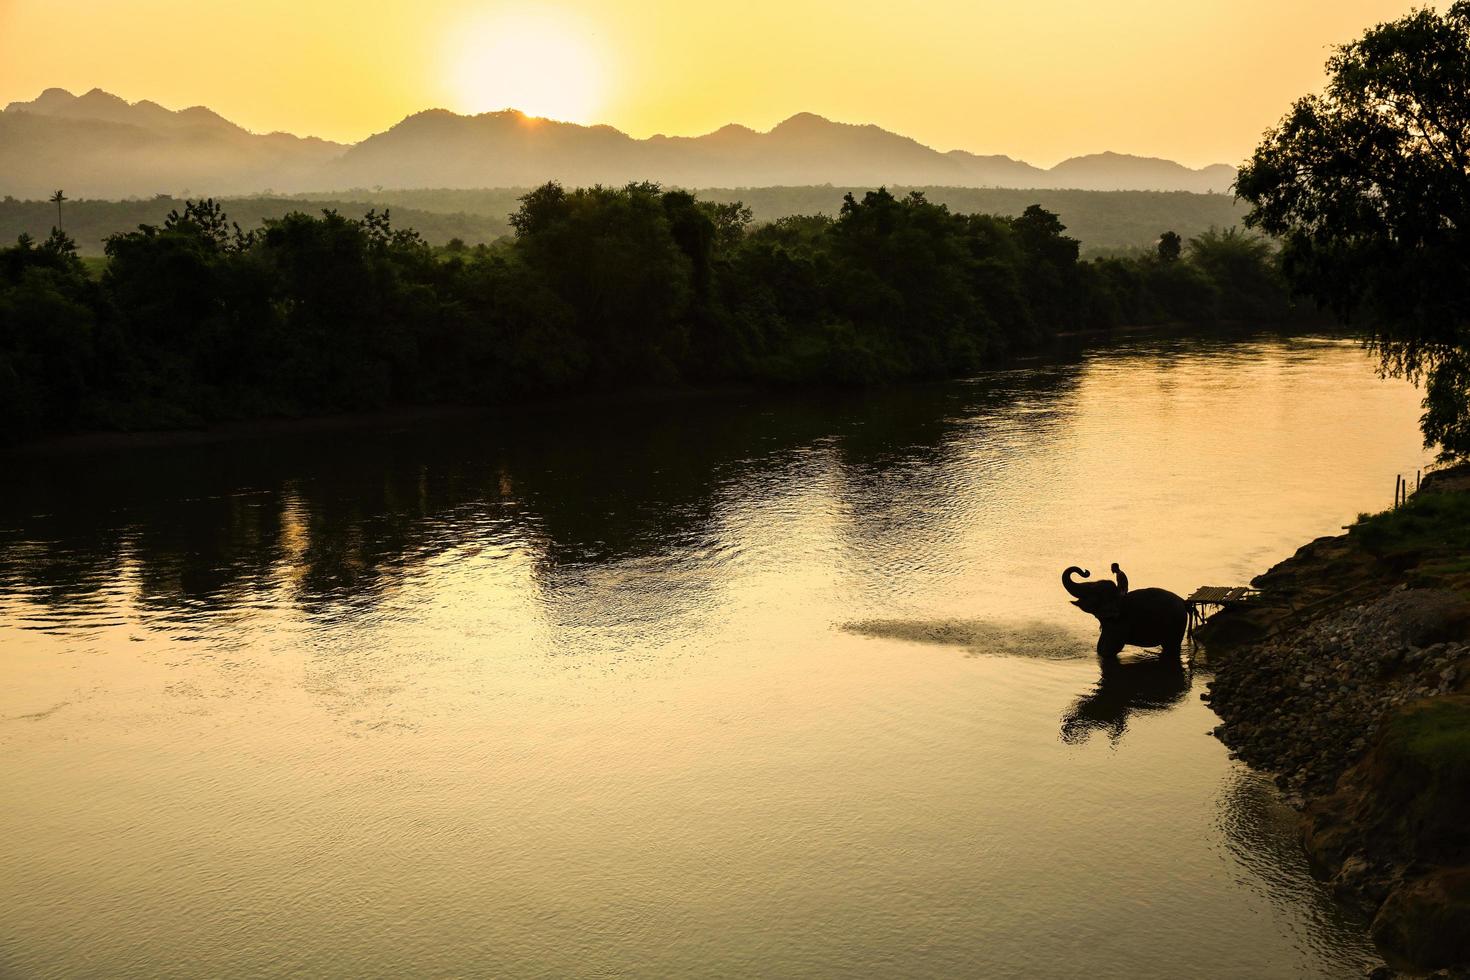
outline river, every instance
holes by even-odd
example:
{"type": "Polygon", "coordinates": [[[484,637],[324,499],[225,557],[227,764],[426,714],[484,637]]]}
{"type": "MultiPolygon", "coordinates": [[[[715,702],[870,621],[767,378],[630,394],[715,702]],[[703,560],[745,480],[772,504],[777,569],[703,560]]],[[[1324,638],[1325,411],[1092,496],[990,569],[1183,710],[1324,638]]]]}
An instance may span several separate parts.
{"type": "Polygon", "coordinates": [[[0,513],[0,976],[378,976],[1359,976],[1376,961],[1361,922],[1337,910],[1300,855],[1290,809],[1211,737],[1202,662],[1176,669],[1138,652],[1104,675],[1091,651],[1096,628],[1060,588],[1062,567],[1123,565],[1135,587],[1243,583],[1305,542],[1391,503],[1394,476],[1424,465],[1414,389],[1376,377],[1368,354],[1344,339],[1243,335],[1203,338],[1142,336],[1027,361],[963,382],[810,397],[740,396],[547,410],[397,429],[11,458],[0,513]]]}

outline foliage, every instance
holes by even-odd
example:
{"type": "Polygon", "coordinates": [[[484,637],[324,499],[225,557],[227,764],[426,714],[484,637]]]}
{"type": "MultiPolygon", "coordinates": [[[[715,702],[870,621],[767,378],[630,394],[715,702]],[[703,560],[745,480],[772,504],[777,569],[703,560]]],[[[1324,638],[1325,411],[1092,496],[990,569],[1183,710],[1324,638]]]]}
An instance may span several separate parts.
{"type": "MultiPolygon", "coordinates": [[[[1231,195],[1180,192],[934,187],[889,187],[896,198],[918,189],[933,203],[946,205],[951,211],[1013,217],[1034,203],[1056,214],[1081,243],[1083,258],[1154,247],[1161,229],[1170,227],[1186,239],[1214,226],[1227,227],[1238,223],[1246,209],[1231,195]]],[[[513,232],[506,216],[519,208],[519,199],[532,188],[452,189],[357,189],[326,193],[232,197],[222,202],[232,217],[248,228],[295,211],[314,214],[330,209],[350,217],[362,217],[369,209],[391,209],[396,221],[416,229],[430,244],[445,245],[456,237],[470,246],[492,243],[513,232]]],[[[690,189],[704,206],[749,209],[752,223],[764,224],[795,215],[838,216],[846,193],[861,198],[867,187],[823,186],[690,189]]],[[[145,223],[154,223],[171,208],[183,208],[183,199],[163,197],[123,200],[67,199],[66,230],[75,237],[83,256],[101,255],[106,236],[145,223]]],[[[11,241],[24,231],[41,239],[57,221],[56,207],[46,201],[0,198],[0,241],[11,241]]]]}
{"type": "Polygon", "coordinates": [[[857,384],[961,374],[1065,331],[1133,323],[1287,314],[1274,254],[1262,241],[1232,232],[1203,234],[1174,262],[1151,256],[1085,262],[1058,216],[1036,205],[1013,217],[956,213],[919,192],[848,194],[837,216],[793,216],[753,227],[751,209],[645,183],[568,190],[552,182],[523,195],[509,222],[515,237],[491,245],[454,242],[437,249],[375,209],[355,218],[327,208],[316,217],[295,211],[246,231],[214,200],[184,202],[161,222],[109,237],[101,275],[77,258],[74,240],[57,230],[41,245],[27,236],[0,252],[0,414],[11,437],[53,429],[195,425],[219,419],[304,414],[439,402],[494,402],[569,390],[734,381],[857,384]]]}
{"type": "Polygon", "coordinates": [[[59,229],[38,246],[29,236],[22,236],[15,246],[0,251],[0,415],[13,433],[49,426],[73,424],[78,418],[78,406],[88,391],[88,374],[95,365],[97,312],[102,301],[95,283],[89,279],[76,255],[75,243],[59,229]]]}
{"type": "Polygon", "coordinates": [[[1285,306],[1287,290],[1279,270],[1272,260],[1272,245],[1265,239],[1232,228],[1222,231],[1212,228],[1189,242],[1191,263],[1219,290],[1218,309],[1224,318],[1235,320],[1256,320],[1269,318],[1285,306]]]}
{"type": "Polygon", "coordinates": [[[1284,238],[1283,270],[1294,288],[1346,319],[1362,322],[1387,371],[1425,382],[1426,396],[1422,425],[1427,444],[1439,446],[1444,457],[1470,455],[1470,405],[1465,397],[1470,374],[1470,135],[1470,5],[1462,0],[1441,14],[1425,9],[1368,30],[1362,38],[1338,49],[1328,62],[1329,83],[1323,94],[1304,97],[1265,139],[1238,178],[1237,191],[1252,207],[1246,223],[1284,238]]]}
{"type": "Polygon", "coordinates": [[[1175,232],[1171,230],[1163,232],[1158,241],[1156,251],[1159,261],[1166,263],[1176,262],[1182,255],[1183,239],[1175,232]]]}
{"type": "Polygon", "coordinates": [[[1362,515],[1349,531],[1370,553],[1398,567],[1414,567],[1416,578],[1423,584],[1444,585],[1463,588],[1470,585],[1470,568],[1466,564],[1466,556],[1470,554],[1470,493],[1450,492],[1425,492],[1412,495],[1401,507],[1373,515],[1362,515]]]}

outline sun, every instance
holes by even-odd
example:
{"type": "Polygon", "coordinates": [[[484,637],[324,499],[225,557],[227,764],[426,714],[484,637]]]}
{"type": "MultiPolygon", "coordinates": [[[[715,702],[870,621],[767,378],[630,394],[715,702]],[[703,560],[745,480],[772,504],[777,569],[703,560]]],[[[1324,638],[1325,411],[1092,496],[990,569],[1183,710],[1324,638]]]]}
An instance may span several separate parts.
{"type": "Polygon", "coordinates": [[[606,79],[600,51],[591,36],[574,25],[542,17],[504,17],[463,26],[451,42],[449,84],[460,111],[475,112],[517,109],[529,115],[585,124],[598,121],[594,118],[605,102],[606,79]]]}

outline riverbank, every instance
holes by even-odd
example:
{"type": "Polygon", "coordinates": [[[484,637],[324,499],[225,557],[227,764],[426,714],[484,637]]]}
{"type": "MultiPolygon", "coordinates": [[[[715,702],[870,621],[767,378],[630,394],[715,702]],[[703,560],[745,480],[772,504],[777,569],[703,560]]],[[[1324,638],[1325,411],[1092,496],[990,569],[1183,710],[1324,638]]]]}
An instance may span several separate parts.
{"type": "Polygon", "coordinates": [[[1215,732],[1244,762],[1275,775],[1279,787],[1302,814],[1303,841],[1314,865],[1339,897],[1373,914],[1372,936],[1392,967],[1414,971],[1449,969],[1454,976],[1470,975],[1470,733],[1470,465],[1431,474],[1418,494],[1397,510],[1361,519],[1343,535],[1318,539],[1254,580],[1263,593],[1260,604],[1220,614],[1197,633],[1216,675],[1204,697],[1223,721],[1215,732]]]}
{"type": "Polygon", "coordinates": [[[404,405],[372,410],[291,417],[278,416],[217,422],[194,427],[147,429],[132,431],[102,429],[43,434],[10,445],[0,444],[0,456],[46,456],[196,446],[318,434],[382,434],[484,419],[508,419],[565,412],[623,410],[651,406],[686,405],[789,393],[790,389],[733,384],[718,386],[638,387],[609,391],[572,393],[559,397],[537,397],[513,404],[470,404],[404,405]]]}

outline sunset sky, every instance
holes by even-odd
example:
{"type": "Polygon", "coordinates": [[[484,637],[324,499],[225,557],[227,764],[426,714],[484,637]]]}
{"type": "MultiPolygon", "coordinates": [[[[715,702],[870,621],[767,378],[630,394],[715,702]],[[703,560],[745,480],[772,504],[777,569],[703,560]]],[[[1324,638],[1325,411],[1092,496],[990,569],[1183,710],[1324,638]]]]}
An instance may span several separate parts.
{"type": "Polygon", "coordinates": [[[572,0],[543,4],[457,0],[0,0],[0,102],[31,99],[49,85],[80,93],[97,86],[132,100],[150,98],[174,109],[203,103],[254,131],[282,130],[351,142],[388,127],[410,112],[436,106],[469,113],[512,107],[552,117],[611,124],[634,135],[703,133],[733,121],[764,130],[799,110],[844,121],[878,123],[938,148],[1009,154],[1045,166],[1072,155],[1108,149],[1177,159],[1191,165],[1239,161],[1296,96],[1319,85],[1329,46],[1410,9],[1411,3],[1388,0],[948,0],[920,5],[770,0],[720,4],[667,0],[572,0]]]}

